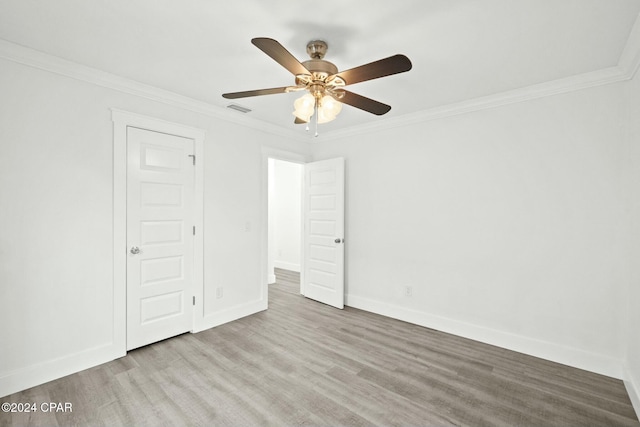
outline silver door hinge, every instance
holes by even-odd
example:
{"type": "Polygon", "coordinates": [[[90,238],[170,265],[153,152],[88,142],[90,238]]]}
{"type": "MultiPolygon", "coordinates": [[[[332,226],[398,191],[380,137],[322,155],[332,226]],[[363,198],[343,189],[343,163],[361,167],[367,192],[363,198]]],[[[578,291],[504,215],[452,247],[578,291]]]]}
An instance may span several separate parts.
{"type": "Polygon", "coordinates": [[[192,303],[195,307],[195,296],[193,296],[192,299],[192,303]]]}
{"type": "Polygon", "coordinates": [[[187,156],[192,158],[192,162],[194,166],[196,163],[196,156],[195,154],[191,154],[187,156]]]}
{"type": "Polygon", "coordinates": [[[195,237],[196,232],[196,228],[194,224],[192,231],[192,232],[195,237]]]}

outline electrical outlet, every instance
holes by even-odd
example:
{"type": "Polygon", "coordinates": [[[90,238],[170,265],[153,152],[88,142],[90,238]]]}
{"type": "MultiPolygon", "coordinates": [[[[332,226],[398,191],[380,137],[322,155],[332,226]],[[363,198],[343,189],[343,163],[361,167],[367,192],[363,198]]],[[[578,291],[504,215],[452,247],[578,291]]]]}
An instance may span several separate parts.
{"type": "Polygon", "coordinates": [[[408,285],[404,287],[404,295],[407,297],[411,297],[413,292],[412,290],[412,286],[408,286],[408,285]]]}
{"type": "Polygon", "coordinates": [[[223,287],[217,287],[216,290],[216,298],[219,299],[223,297],[223,287]]]}

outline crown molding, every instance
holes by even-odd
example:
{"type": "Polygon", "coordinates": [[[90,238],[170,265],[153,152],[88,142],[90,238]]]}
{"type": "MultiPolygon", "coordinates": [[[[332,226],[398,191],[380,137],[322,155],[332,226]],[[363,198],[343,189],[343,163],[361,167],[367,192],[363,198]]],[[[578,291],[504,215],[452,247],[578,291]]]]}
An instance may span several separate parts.
{"type": "Polygon", "coordinates": [[[616,66],[516,89],[445,105],[401,116],[363,125],[356,126],[321,135],[322,140],[328,141],[420,123],[427,121],[468,113],[565,93],[582,90],[587,88],[632,80],[640,67],[640,14],[638,14],[629,35],[622,53],[616,66]]]}
{"type": "Polygon", "coordinates": [[[628,38],[620,58],[618,65],[621,69],[628,77],[629,80],[633,78],[640,67],[640,13],[636,19],[633,27],[628,38]]]}
{"type": "Polygon", "coordinates": [[[210,117],[216,118],[286,138],[298,140],[300,136],[293,131],[248,117],[244,117],[233,111],[172,92],[83,65],[0,39],[0,58],[67,77],[131,95],[162,103],[210,117]]]}
{"type": "MultiPolygon", "coordinates": [[[[516,89],[445,105],[413,113],[325,133],[319,136],[319,140],[327,141],[369,133],[502,106],[613,83],[632,79],[640,67],[640,15],[638,15],[619,60],[616,66],[516,89]]],[[[0,57],[15,62],[107,88],[187,110],[299,142],[309,142],[306,135],[250,117],[244,117],[233,111],[201,101],[95,69],[0,39],[0,57]]]]}
{"type": "Polygon", "coordinates": [[[593,87],[629,80],[631,77],[619,67],[617,66],[604,69],[516,89],[445,105],[379,121],[379,122],[360,125],[322,135],[323,140],[340,139],[366,133],[373,132],[421,123],[432,120],[444,118],[531,100],[580,90],[593,87]]]}

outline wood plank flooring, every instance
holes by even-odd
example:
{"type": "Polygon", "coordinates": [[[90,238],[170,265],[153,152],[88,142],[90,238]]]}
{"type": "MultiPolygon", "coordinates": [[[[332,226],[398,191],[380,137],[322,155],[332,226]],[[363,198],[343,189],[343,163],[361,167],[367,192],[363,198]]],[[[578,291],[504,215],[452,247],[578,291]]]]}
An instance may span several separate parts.
{"type": "Polygon", "coordinates": [[[277,284],[270,286],[269,310],[196,334],[187,334],[132,351],[124,358],[3,398],[0,402],[70,402],[74,412],[17,414],[0,413],[0,426],[46,425],[147,426],[171,425],[262,426],[450,426],[640,426],[621,381],[576,369],[351,308],[339,310],[299,296],[298,274],[277,270],[277,284]]]}

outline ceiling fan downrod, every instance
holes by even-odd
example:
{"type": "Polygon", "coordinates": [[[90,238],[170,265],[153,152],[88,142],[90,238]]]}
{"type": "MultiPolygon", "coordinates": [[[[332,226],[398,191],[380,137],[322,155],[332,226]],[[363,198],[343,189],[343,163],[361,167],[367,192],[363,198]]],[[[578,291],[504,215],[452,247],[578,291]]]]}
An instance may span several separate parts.
{"type": "Polygon", "coordinates": [[[306,50],[307,52],[312,59],[323,59],[327,51],[328,47],[327,43],[321,40],[313,40],[307,43],[306,50]]]}

